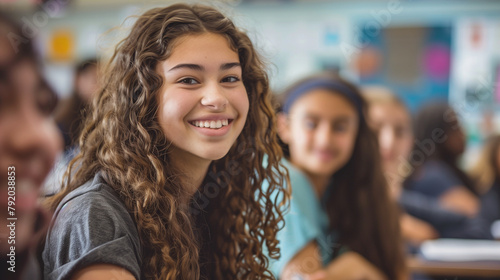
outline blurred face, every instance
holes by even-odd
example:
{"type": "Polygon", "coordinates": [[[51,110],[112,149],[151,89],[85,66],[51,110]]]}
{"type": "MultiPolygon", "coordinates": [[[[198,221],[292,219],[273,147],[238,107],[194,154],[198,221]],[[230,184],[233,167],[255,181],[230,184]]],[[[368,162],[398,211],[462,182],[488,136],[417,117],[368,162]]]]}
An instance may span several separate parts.
{"type": "Polygon", "coordinates": [[[0,206],[0,218],[1,222],[0,231],[0,252],[5,252],[12,244],[6,243],[4,238],[9,238],[11,230],[5,225],[10,223],[7,218],[16,217],[15,226],[15,242],[16,250],[22,250],[31,240],[33,234],[39,190],[45,178],[52,167],[56,154],[62,149],[62,140],[53,120],[49,117],[50,111],[45,103],[49,98],[50,92],[40,87],[40,79],[32,63],[27,61],[14,66],[13,75],[13,85],[9,87],[3,86],[0,90],[0,206]],[[8,214],[8,205],[14,209],[13,215],[8,214]]]}
{"type": "Polygon", "coordinates": [[[9,63],[15,55],[15,50],[9,39],[10,37],[7,35],[11,32],[15,32],[14,31],[11,26],[10,26],[4,22],[0,22],[0,65],[5,65],[9,63]]]}
{"type": "Polygon", "coordinates": [[[398,169],[398,166],[404,162],[410,154],[413,144],[413,136],[411,126],[411,121],[410,116],[404,107],[399,104],[393,103],[388,103],[384,104],[375,104],[370,106],[369,113],[370,125],[375,131],[378,137],[380,153],[383,161],[383,165],[385,172],[395,173],[398,169]]]}
{"type": "Polygon", "coordinates": [[[444,143],[444,147],[449,154],[453,156],[460,156],[465,151],[466,143],[466,136],[464,132],[459,119],[457,115],[453,112],[447,116],[447,121],[450,124],[451,128],[446,131],[447,138],[444,143]]]}
{"type": "Polygon", "coordinates": [[[280,135],[284,142],[289,145],[290,157],[293,164],[307,173],[318,176],[330,176],[340,169],[351,157],[357,133],[359,120],[356,110],[350,102],[341,95],[322,89],[316,89],[300,97],[291,107],[288,116],[280,115],[280,135]]]}
{"type": "Polygon", "coordinates": [[[159,96],[159,123],[167,138],[172,142],[173,146],[170,155],[174,162],[193,163],[201,160],[207,162],[219,159],[225,156],[241,132],[245,124],[249,108],[249,101],[242,79],[242,70],[237,52],[231,49],[229,43],[223,36],[210,33],[206,33],[199,35],[189,35],[178,39],[170,57],[158,65],[158,71],[164,78],[164,83],[159,96]]]}
{"type": "Polygon", "coordinates": [[[81,99],[87,103],[91,103],[90,102],[93,96],[96,92],[98,88],[97,70],[97,66],[90,66],[78,76],[76,80],[77,94],[79,94],[81,99]]]}

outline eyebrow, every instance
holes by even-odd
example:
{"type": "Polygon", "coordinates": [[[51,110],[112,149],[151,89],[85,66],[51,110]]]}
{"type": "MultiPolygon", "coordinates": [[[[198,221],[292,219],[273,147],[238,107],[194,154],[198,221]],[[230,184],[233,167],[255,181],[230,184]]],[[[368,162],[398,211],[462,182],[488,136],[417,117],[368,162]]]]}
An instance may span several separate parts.
{"type": "Polygon", "coordinates": [[[236,67],[241,67],[240,63],[238,62],[234,62],[232,63],[225,63],[221,65],[220,70],[226,70],[236,67]]]}
{"type": "MultiPolygon", "coordinates": [[[[169,72],[175,70],[185,68],[197,71],[205,71],[205,69],[203,66],[196,64],[179,64],[173,67],[168,70],[169,72]]],[[[238,62],[232,62],[230,63],[225,63],[220,66],[220,70],[224,71],[235,67],[241,67],[241,64],[238,62]]]]}

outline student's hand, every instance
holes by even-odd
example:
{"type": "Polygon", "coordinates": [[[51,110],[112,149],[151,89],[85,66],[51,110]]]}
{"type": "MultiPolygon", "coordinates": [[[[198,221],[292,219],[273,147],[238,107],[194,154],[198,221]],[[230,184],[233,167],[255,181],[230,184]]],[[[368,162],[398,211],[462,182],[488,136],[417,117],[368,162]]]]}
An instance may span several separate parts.
{"type": "Polygon", "coordinates": [[[469,190],[462,186],[458,186],[444,193],[439,199],[441,203],[444,207],[448,209],[465,215],[470,217],[474,217],[478,213],[480,205],[478,198],[473,195],[469,190]]]}
{"type": "Polygon", "coordinates": [[[317,275],[311,274],[309,279],[320,280],[326,279],[345,280],[388,280],[381,271],[357,253],[353,252],[346,252],[340,256],[330,263],[326,269],[326,275],[322,275],[320,270],[317,275]]]}
{"type": "Polygon", "coordinates": [[[423,221],[404,213],[400,218],[400,225],[403,238],[413,243],[418,244],[422,243],[424,241],[438,238],[439,236],[438,232],[429,224],[423,221]]]}
{"type": "Polygon", "coordinates": [[[312,241],[296,254],[289,263],[285,266],[280,279],[287,280],[387,280],[383,273],[357,253],[353,252],[347,252],[332,261],[326,268],[322,267],[322,262],[319,253],[319,249],[315,241],[312,241]]]}

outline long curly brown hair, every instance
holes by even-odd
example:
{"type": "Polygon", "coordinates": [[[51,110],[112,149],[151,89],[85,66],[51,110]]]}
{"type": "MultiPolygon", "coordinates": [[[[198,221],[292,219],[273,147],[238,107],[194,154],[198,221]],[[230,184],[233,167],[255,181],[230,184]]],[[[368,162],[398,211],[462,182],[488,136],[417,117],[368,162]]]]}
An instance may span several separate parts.
{"type": "Polygon", "coordinates": [[[138,18],[128,36],[118,44],[105,72],[104,83],[93,103],[79,141],[81,151],[70,164],[62,191],[47,201],[50,208],[55,209],[63,197],[89,180],[98,172],[102,172],[105,181],[116,190],[135,220],[142,244],[142,279],[273,279],[268,267],[268,260],[262,248],[267,248],[271,257],[279,257],[276,234],[283,222],[282,205],[276,202],[276,192],[287,201],[288,192],[284,187],[289,176],[280,163],[282,154],[276,139],[274,111],[270,102],[269,82],[263,62],[256,52],[248,36],[236,28],[231,21],[214,8],[198,5],[176,4],[168,7],[151,9],[138,18]],[[193,202],[179,181],[168,154],[170,144],[159,126],[157,118],[159,90],[163,82],[162,77],[155,71],[156,65],[170,56],[175,40],[182,36],[209,32],[224,36],[239,55],[244,85],[247,91],[250,105],[246,123],[242,132],[226,156],[212,163],[197,196],[208,201],[204,206],[193,202]],[[199,240],[197,225],[199,220],[206,221],[211,239],[208,245],[199,240]],[[200,264],[201,255],[211,261],[210,265],[200,264]],[[271,187],[263,191],[261,186],[266,179],[271,187]],[[198,206],[193,208],[187,201],[198,206]]]}

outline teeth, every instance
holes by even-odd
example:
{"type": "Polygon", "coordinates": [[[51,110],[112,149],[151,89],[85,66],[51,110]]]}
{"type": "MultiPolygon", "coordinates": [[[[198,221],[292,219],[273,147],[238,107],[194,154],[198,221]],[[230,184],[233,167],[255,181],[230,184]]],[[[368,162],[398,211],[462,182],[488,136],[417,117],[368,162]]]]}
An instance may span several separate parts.
{"type": "Polygon", "coordinates": [[[229,120],[227,119],[223,119],[221,120],[203,121],[193,121],[192,124],[197,127],[206,128],[216,129],[220,128],[229,124],[229,120]]]}

